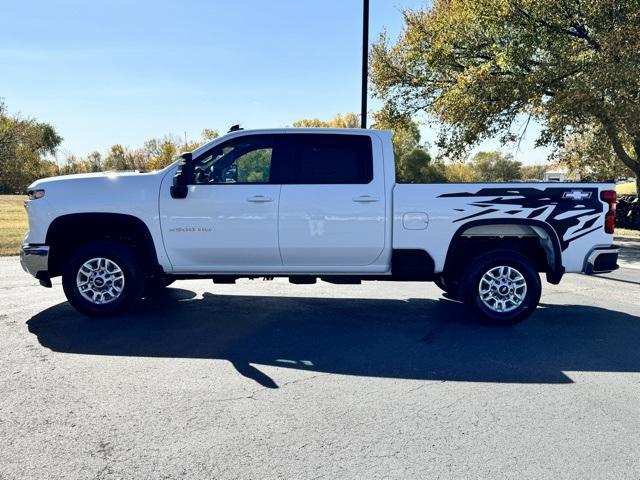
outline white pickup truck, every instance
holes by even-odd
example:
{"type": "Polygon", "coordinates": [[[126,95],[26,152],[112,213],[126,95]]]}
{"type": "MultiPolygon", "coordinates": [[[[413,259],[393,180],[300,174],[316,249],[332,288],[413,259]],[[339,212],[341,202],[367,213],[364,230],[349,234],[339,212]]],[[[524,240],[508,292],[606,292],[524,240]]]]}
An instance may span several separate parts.
{"type": "Polygon", "coordinates": [[[618,249],[612,244],[616,201],[613,185],[582,183],[432,184],[396,184],[391,131],[327,129],[276,129],[232,132],[180,158],[164,170],[147,173],[130,172],[75,175],[38,180],[28,188],[29,229],[22,247],[21,261],[24,269],[50,288],[52,277],[60,276],[68,301],[85,315],[104,316],[119,313],[138,299],[155,293],[176,279],[212,278],[214,283],[234,283],[238,278],[287,277],[291,283],[314,283],[317,279],[340,284],[367,281],[434,281],[453,299],[462,301],[484,321],[509,325],[528,317],[539,303],[542,271],[548,281],[557,285],[565,272],[599,273],[617,269],[618,249]]]}

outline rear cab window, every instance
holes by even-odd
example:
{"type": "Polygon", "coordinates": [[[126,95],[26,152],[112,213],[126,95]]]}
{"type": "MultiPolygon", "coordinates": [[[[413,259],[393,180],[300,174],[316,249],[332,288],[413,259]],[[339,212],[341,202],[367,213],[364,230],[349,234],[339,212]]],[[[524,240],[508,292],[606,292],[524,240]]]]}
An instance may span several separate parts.
{"type": "Polygon", "coordinates": [[[290,165],[286,168],[287,172],[283,172],[285,183],[308,184],[369,184],[373,179],[373,158],[371,137],[364,135],[329,134],[317,133],[319,134],[286,134],[290,165]]]}

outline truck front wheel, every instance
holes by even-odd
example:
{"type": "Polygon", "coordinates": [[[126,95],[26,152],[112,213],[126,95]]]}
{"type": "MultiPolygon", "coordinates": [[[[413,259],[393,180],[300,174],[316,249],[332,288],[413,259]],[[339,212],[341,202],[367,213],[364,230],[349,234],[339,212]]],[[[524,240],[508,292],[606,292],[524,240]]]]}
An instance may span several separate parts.
{"type": "Polygon", "coordinates": [[[539,302],[541,294],[541,283],[539,274],[531,261],[523,255],[517,252],[509,250],[495,250],[486,253],[472,261],[461,278],[464,279],[461,284],[461,297],[465,304],[485,322],[498,325],[512,325],[526,319],[535,309],[539,302]]]}
{"type": "Polygon", "coordinates": [[[68,263],[62,275],[63,288],[66,296],[70,303],[80,312],[90,316],[110,316],[123,312],[141,296],[143,285],[143,277],[139,261],[131,250],[124,245],[108,241],[97,241],[81,247],[68,263]]]}

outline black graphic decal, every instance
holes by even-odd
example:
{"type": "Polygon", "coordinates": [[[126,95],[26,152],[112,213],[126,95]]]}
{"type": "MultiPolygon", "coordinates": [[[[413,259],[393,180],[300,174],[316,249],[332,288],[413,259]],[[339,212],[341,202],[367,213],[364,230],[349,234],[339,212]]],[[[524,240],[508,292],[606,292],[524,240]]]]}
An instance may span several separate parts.
{"type": "Polygon", "coordinates": [[[525,214],[527,218],[545,221],[553,227],[559,238],[562,250],[566,249],[572,241],[598,229],[601,225],[591,228],[602,219],[600,215],[586,221],[582,219],[590,216],[603,213],[605,207],[598,199],[598,189],[564,186],[539,189],[530,187],[516,188],[501,188],[495,187],[483,188],[474,193],[466,192],[443,194],[438,198],[474,198],[469,206],[483,209],[470,215],[454,220],[456,222],[483,217],[500,210],[509,215],[525,214]],[[579,225],[580,227],[569,236],[566,232],[579,225]],[[581,212],[574,215],[565,216],[565,212],[581,212]]]}
{"type": "Polygon", "coordinates": [[[532,211],[527,217],[527,218],[531,219],[535,218],[539,216],[547,210],[547,207],[542,207],[532,211]]]}
{"type": "Polygon", "coordinates": [[[496,209],[488,209],[483,211],[475,213],[471,215],[458,219],[453,222],[454,223],[465,220],[489,214],[500,210],[496,209]]]}

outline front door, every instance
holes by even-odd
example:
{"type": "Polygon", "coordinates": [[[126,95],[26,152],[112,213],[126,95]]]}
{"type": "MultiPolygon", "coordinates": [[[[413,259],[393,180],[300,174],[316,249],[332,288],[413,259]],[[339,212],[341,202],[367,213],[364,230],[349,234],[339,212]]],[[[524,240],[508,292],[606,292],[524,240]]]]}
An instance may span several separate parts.
{"type": "Polygon", "coordinates": [[[166,252],[175,272],[210,272],[265,271],[282,266],[278,245],[278,205],[281,185],[271,183],[271,165],[277,153],[274,144],[274,137],[269,135],[240,135],[215,146],[205,153],[194,159],[194,184],[190,185],[187,197],[183,199],[175,199],[170,196],[171,176],[167,175],[163,182],[160,201],[161,225],[166,252]]]}

